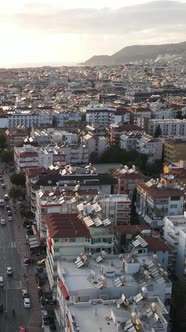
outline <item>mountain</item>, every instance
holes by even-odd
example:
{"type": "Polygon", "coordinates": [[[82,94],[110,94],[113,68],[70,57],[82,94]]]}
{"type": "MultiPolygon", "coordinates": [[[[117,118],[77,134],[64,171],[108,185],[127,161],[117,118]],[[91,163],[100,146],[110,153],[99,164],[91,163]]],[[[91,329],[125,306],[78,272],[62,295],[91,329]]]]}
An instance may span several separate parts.
{"type": "Polygon", "coordinates": [[[111,56],[103,55],[94,56],[88,60],[81,64],[83,65],[118,65],[133,62],[143,61],[144,62],[150,60],[157,61],[161,59],[186,59],[186,42],[182,42],[174,44],[150,45],[140,45],[128,46],[122,49],[111,56]]]}

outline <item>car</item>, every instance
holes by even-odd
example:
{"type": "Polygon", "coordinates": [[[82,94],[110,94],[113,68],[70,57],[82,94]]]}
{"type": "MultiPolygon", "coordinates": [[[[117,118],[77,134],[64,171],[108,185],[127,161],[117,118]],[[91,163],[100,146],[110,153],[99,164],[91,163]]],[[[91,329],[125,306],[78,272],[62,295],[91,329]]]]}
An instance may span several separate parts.
{"type": "Polygon", "coordinates": [[[6,223],[5,219],[3,218],[1,218],[1,225],[5,225],[6,223]]]}
{"type": "Polygon", "coordinates": [[[8,216],[8,221],[11,222],[13,221],[13,217],[12,216],[8,216]]]}
{"type": "Polygon", "coordinates": [[[9,198],[8,194],[5,194],[4,196],[4,200],[9,200],[9,198]]]}
{"type": "Polygon", "coordinates": [[[4,200],[2,199],[0,199],[0,207],[4,207],[4,200]]]}
{"type": "Polygon", "coordinates": [[[0,182],[3,182],[3,179],[1,175],[0,180],[0,182]]]}
{"type": "Polygon", "coordinates": [[[35,263],[35,259],[29,258],[25,258],[24,260],[24,264],[28,265],[33,264],[35,263]]]}
{"type": "Polygon", "coordinates": [[[24,308],[31,308],[31,302],[29,297],[25,297],[24,300],[24,308]]]}
{"type": "Polygon", "coordinates": [[[3,189],[7,187],[6,186],[5,183],[2,183],[1,186],[3,189]]]}
{"type": "Polygon", "coordinates": [[[26,327],[22,326],[19,327],[19,332],[26,332],[26,327]]]}
{"type": "Polygon", "coordinates": [[[46,262],[46,259],[43,259],[37,262],[38,267],[39,266],[45,266],[46,262]]]}
{"type": "Polygon", "coordinates": [[[28,290],[24,288],[24,289],[21,290],[22,296],[24,298],[28,298],[28,290]]]}
{"type": "Polygon", "coordinates": [[[12,211],[10,210],[7,211],[8,216],[12,216],[12,211]]]}
{"type": "Polygon", "coordinates": [[[11,267],[9,267],[11,266],[7,267],[7,274],[8,276],[12,276],[13,272],[11,267]]]}
{"type": "Polygon", "coordinates": [[[7,211],[11,211],[11,207],[8,205],[7,204],[6,209],[7,211]]]}

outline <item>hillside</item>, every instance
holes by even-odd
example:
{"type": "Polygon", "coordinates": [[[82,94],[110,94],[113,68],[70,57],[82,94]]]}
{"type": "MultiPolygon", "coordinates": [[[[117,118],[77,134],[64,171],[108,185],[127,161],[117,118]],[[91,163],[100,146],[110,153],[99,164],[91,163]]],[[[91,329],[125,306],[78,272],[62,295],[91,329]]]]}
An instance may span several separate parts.
{"type": "Polygon", "coordinates": [[[111,56],[103,55],[98,56],[94,56],[88,60],[81,64],[83,65],[117,65],[122,64],[139,61],[144,61],[153,60],[153,61],[164,58],[170,59],[185,59],[186,55],[186,41],[181,43],[173,44],[151,45],[140,45],[128,46],[122,49],[111,56]]]}

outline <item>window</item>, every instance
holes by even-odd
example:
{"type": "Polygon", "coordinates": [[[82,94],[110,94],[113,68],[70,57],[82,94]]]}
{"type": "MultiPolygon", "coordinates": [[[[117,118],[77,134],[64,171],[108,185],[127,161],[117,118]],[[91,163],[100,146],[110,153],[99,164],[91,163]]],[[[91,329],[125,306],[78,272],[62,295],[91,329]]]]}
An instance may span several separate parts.
{"type": "Polygon", "coordinates": [[[69,242],[76,242],[76,238],[69,238],[69,242]]]}

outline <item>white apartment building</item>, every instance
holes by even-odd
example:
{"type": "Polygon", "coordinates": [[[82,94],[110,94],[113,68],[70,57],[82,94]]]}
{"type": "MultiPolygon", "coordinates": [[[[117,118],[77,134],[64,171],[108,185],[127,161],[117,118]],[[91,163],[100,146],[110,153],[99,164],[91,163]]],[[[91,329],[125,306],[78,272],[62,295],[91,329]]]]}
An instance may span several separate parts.
{"type": "Polygon", "coordinates": [[[29,144],[25,144],[21,147],[14,147],[14,160],[17,173],[24,171],[29,168],[34,168],[43,167],[47,169],[51,166],[63,167],[68,164],[77,164],[88,163],[88,151],[87,147],[84,142],[83,144],[74,145],[64,145],[60,146],[56,145],[49,145],[45,147],[37,147],[29,144]]]}
{"type": "Polygon", "coordinates": [[[30,136],[34,142],[36,142],[40,145],[45,145],[50,143],[63,144],[68,144],[72,145],[73,144],[77,144],[79,140],[79,135],[74,133],[72,133],[62,130],[57,130],[53,128],[48,128],[50,129],[33,129],[31,132],[30,136]]]}
{"type": "Polygon", "coordinates": [[[148,132],[150,135],[154,135],[157,127],[160,126],[161,130],[161,135],[166,137],[175,136],[186,136],[186,119],[181,120],[179,119],[161,119],[163,120],[157,119],[150,119],[148,125],[148,132]]]}
{"type": "Polygon", "coordinates": [[[122,149],[129,150],[135,150],[140,153],[145,154],[147,155],[149,164],[150,163],[152,163],[156,160],[158,160],[162,159],[163,142],[162,139],[154,138],[152,136],[145,134],[141,132],[134,133],[132,132],[127,133],[120,136],[120,146],[122,149]]]}
{"type": "Polygon", "coordinates": [[[151,163],[155,162],[157,160],[161,160],[162,158],[163,145],[163,141],[162,140],[157,138],[155,139],[154,139],[149,135],[144,135],[138,140],[137,144],[136,149],[139,153],[146,154],[148,158],[148,162],[151,163]]]}
{"type": "Polygon", "coordinates": [[[148,224],[153,228],[157,229],[164,226],[164,217],[167,215],[178,215],[183,214],[184,208],[184,194],[182,190],[178,189],[174,177],[168,175],[164,175],[161,179],[154,180],[150,180],[146,183],[144,182],[137,185],[136,207],[136,211],[144,220],[148,224]]]}
{"type": "Polygon", "coordinates": [[[90,157],[92,153],[97,153],[95,154],[99,157],[101,157],[104,152],[110,147],[110,144],[109,139],[103,136],[99,136],[95,137],[96,136],[89,134],[87,134],[83,136],[83,141],[87,143],[86,144],[88,148],[88,153],[89,157],[90,157]]]}
{"type": "MultiPolygon", "coordinates": [[[[145,286],[141,286],[134,276],[125,273],[123,269],[123,261],[114,256],[109,255],[93,257],[83,255],[78,257],[73,261],[59,261],[57,271],[58,275],[57,292],[57,300],[58,306],[56,312],[56,317],[60,327],[64,332],[77,331],[77,329],[72,329],[74,325],[79,328],[83,332],[91,331],[92,332],[99,330],[100,326],[108,332],[120,331],[126,327],[125,331],[129,331],[133,332],[142,330],[143,325],[143,332],[149,332],[152,328],[156,331],[167,332],[167,323],[166,318],[168,312],[158,295],[151,295],[150,284],[148,290],[145,286]],[[98,257],[102,257],[102,261],[98,263],[98,257]],[[156,315],[156,320],[152,318],[156,315]]],[[[157,285],[156,292],[160,293],[168,287],[168,282],[162,278],[161,284],[163,288],[154,281],[154,285],[157,285]]]]}
{"type": "Polygon", "coordinates": [[[175,272],[178,278],[181,279],[185,279],[186,277],[186,218],[185,214],[183,215],[169,216],[169,215],[164,218],[164,237],[167,242],[174,248],[175,252],[175,261],[172,262],[175,264],[175,272]]]}
{"type": "Polygon", "coordinates": [[[26,128],[30,128],[44,126],[52,126],[53,124],[53,116],[51,112],[50,111],[38,110],[40,111],[35,110],[35,111],[27,109],[27,110],[16,109],[15,111],[10,111],[7,113],[8,117],[8,128],[22,127],[26,128]]]}
{"type": "Polygon", "coordinates": [[[92,124],[97,123],[101,125],[106,126],[112,123],[115,123],[115,115],[116,109],[114,108],[104,107],[104,106],[102,107],[88,107],[84,109],[84,111],[86,115],[86,122],[90,124],[92,124]]]}
{"type": "Polygon", "coordinates": [[[105,196],[98,198],[98,201],[100,205],[105,216],[110,219],[111,223],[116,226],[116,225],[129,224],[130,220],[131,206],[131,201],[128,195],[122,194],[115,194],[111,195],[105,196]]]}
{"type": "Polygon", "coordinates": [[[63,110],[55,110],[54,115],[55,121],[56,119],[56,124],[58,127],[62,127],[65,124],[71,121],[78,122],[82,120],[82,113],[77,111],[63,110]]]}

